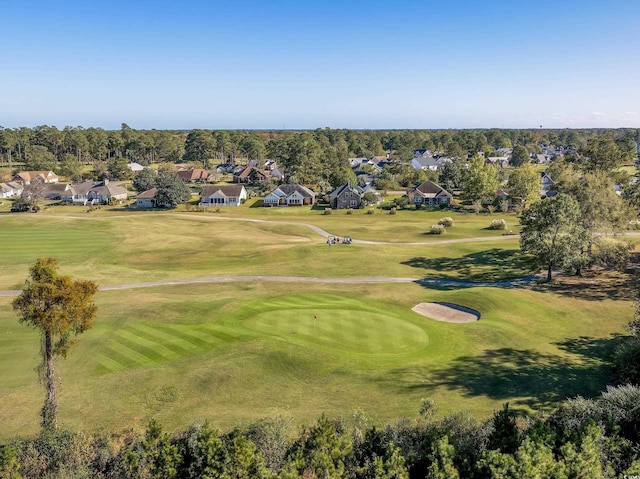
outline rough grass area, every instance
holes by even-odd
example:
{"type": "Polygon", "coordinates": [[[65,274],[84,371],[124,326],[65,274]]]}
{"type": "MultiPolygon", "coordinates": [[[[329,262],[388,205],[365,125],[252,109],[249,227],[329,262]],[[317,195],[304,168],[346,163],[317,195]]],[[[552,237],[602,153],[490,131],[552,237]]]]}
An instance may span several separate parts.
{"type": "MultiPolygon", "coordinates": [[[[196,420],[207,419],[222,429],[280,411],[304,423],[324,412],[332,416],[362,408],[375,420],[390,420],[406,415],[414,416],[423,397],[435,398],[443,413],[466,409],[485,418],[507,401],[515,408],[544,409],[571,395],[596,395],[611,379],[605,361],[634,310],[628,299],[593,301],[550,290],[479,288],[435,290],[415,285],[317,285],[247,283],[179,286],[99,293],[99,316],[95,327],[81,337],[77,347],[59,366],[61,423],[67,427],[88,429],[137,427],[154,417],[171,428],[183,428],[196,420]],[[411,311],[411,307],[422,300],[463,304],[482,313],[481,322],[453,324],[431,321],[411,311]]],[[[0,298],[0,384],[2,437],[36,431],[44,392],[35,379],[39,344],[37,333],[17,323],[8,298],[0,298]]]]}

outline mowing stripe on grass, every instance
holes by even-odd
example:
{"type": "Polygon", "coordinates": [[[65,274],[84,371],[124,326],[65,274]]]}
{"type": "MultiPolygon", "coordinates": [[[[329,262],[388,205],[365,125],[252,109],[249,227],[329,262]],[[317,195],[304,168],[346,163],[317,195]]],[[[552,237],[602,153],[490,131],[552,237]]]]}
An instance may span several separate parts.
{"type": "Polygon", "coordinates": [[[136,333],[153,339],[156,343],[161,344],[175,352],[180,356],[183,356],[197,351],[202,349],[192,343],[176,336],[162,331],[152,326],[137,325],[130,328],[136,332],[136,333]]]}
{"type": "MultiPolygon", "coordinates": [[[[135,330],[129,328],[125,331],[126,336],[124,336],[126,340],[136,344],[145,351],[151,351],[153,355],[152,357],[157,358],[158,361],[172,359],[178,356],[183,356],[178,354],[174,351],[167,347],[167,345],[162,342],[154,341],[150,336],[135,330]]],[[[123,332],[120,332],[120,341],[122,341],[123,332]]]]}

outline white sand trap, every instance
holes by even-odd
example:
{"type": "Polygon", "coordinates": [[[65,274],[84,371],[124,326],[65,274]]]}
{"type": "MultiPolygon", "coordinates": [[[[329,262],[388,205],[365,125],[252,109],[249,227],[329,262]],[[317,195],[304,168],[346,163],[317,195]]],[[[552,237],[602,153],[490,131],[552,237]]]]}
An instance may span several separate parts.
{"type": "Polygon", "coordinates": [[[449,303],[438,302],[440,303],[420,303],[411,309],[422,315],[439,321],[455,323],[461,323],[474,322],[480,320],[480,313],[469,308],[449,303]]]}

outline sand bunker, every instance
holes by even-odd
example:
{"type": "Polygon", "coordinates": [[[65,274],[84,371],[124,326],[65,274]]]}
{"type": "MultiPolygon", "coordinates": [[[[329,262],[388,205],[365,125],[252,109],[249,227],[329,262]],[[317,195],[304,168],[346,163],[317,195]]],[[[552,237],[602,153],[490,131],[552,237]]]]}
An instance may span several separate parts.
{"type": "Polygon", "coordinates": [[[422,315],[439,321],[455,323],[464,323],[476,321],[480,319],[480,313],[474,310],[462,306],[449,303],[439,302],[433,303],[420,303],[411,309],[422,315]]]}

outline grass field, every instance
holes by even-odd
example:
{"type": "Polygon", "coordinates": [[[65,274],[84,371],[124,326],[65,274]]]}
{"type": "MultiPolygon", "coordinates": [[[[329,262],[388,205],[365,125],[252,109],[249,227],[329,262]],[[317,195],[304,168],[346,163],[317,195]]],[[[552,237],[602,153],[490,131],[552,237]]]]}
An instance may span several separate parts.
{"type": "MultiPolygon", "coordinates": [[[[68,427],[88,429],[142,427],[151,417],[176,430],[202,418],[224,428],[278,412],[293,416],[297,422],[310,421],[321,413],[336,415],[362,409],[378,422],[416,413],[422,398],[435,398],[443,413],[466,410],[484,418],[507,401],[517,408],[544,409],[571,395],[595,395],[611,379],[604,362],[634,311],[622,279],[596,276],[576,285],[566,281],[555,287],[511,288],[426,288],[417,284],[331,284],[242,282],[172,286],[102,292],[98,294],[99,317],[94,328],[82,335],[76,349],[59,366],[60,421],[68,427]],[[428,320],[410,309],[423,300],[459,303],[482,312],[482,319],[477,323],[451,324],[428,320]]],[[[107,285],[221,275],[274,275],[336,277],[433,277],[484,281],[518,277],[528,273],[517,253],[517,237],[467,243],[412,245],[338,245],[328,249],[321,236],[304,225],[215,220],[215,213],[185,217],[129,214],[114,218],[107,211],[64,218],[56,210],[41,215],[0,215],[0,289],[18,289],[36,257],[50,255],[60,258],[62,271],[107,285]]],[[[7,297],[0,297],[0,393],[4,407],[0,409],[0,438],[37,431],[44,392],[35,377],[39,345],[37,332],[18,324],[7,297]]],[[[312,223],[330,231],[361,220],[369,238],[402,241],[435,241],[419,232],[420,221],[429,223],[444,213],[408,212],[393,217],[342,215],[323,216],[302,211],[277,213],[292,223],[312,223]]],[[[481,228],[489,216],[462,215],[453,218],[463,231],[459,238],[486,235],[481,228]]],[[[280,219],[267,212],[256,214],[256,219],[280,219]]],[[[241,208],[240,218],[255,214],[241,208]]]]}
{"type": "MultiPolygon", "coordinates": [[[[517,257],[518,237],[501,237],[480,243],[436,244],[453,236],[444,235],[400,236],[399,232],[409,228],[401,222],[396,227],[380,217],[374,228],[383,232],[379,236],[389,236],[389,231],[398,231],[398,239],[405,241],[432,241],[432,245],[337,245],[328,249],[324,237],[303,225],[268,222],[231,221],[212,216],[129,215],[122,217],[98,216],[94,217],[68,218],[52,215],[23,214],[0,217],[0,265],[0,289],[19,289],[27,274],[29,265],[39,256],[57,256],[67,273],[93,280],[103,285],[220,275],[275,275],[333,277],[371,276],[432,277],[481,281],[524,276],[529,273],[517,257]]],[[[486,234],[480,229],[467,231],[467,237],[473,233],[486,234]]],[[[318,224],[332,231],[333,225],[318,224]]],[[[342,216],[342,221],[351,220],[350,216],[342,216]]]]}

